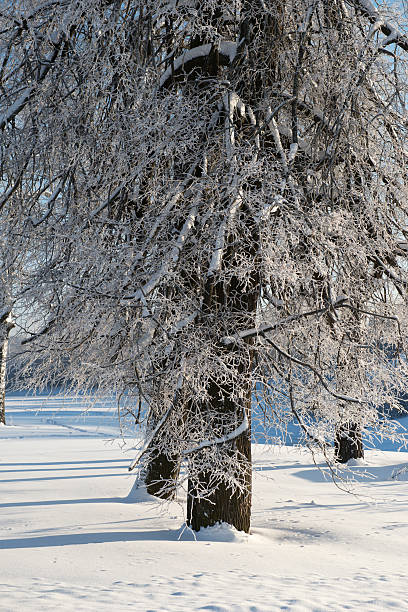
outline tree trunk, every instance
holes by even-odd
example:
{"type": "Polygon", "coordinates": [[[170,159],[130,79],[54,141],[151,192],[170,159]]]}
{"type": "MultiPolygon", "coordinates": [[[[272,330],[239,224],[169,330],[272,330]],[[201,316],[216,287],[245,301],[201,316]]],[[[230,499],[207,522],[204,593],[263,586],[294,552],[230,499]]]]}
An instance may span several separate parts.
{"type": "Polygon", "coordinates": [[[6,424],[5,398],[6,384],[6,371],[7,359],[8,345],[9,335],[12,328],[12,324],[8,318],[2,326],[2,332],[0,336],[0,423],[6,424]]]}
{"type": "Polygon", "coordinates": [[[335,458],[338,463],[346,463],[351,459],[357,459],[364,458],[364,453],[360,428],[356,423],[349,422],[339,426],[336,432],[335,439],[335,458]]]}
{"type": "MultiPolygon", "coordinates": [[[[236,428],[243,423],[244,411],[248,424],[247,429],[233,440],[224,442],[219,447],[220,452],[224,454],[225,472],[222,471],[222,454],[218,465],[216,458],[210,462],[209,470],[204,468],[189,480],[187,506],[187,523],[194,531],[223,522],[233,526],[240,531],[249,532],[250,524],[252,493],[251,422],[252,382],[251,376],[253,359],[252,340],[248,338],[242,346],[226,348],[220,346],[215,349],[219,354],[214,356],[223,361],[227,352],[233,352],[236,373],[240,382],[234,379],[210,382],[206,409],[214,432],[219,432],[220,438],[231,433],[232,423],[236,428]],[[237,386],[244,392],[241,400],[237,401],[237,386]],[[228,460],[234,456],[233,468],[228,460]],[[232,475],[234,484],[232,488],[229,479],[232,475]]],[[[240,210],[245,219],[250,239],[246,247],[245,255],[255,264],[245,284],[237,276],[232,276],[228,283],[218,282],[208,279],[203,304],[203,317],[209,316],[211,320],[221,309],[229,313],[228,319],[237,322],[230,324],[234,330],[253,328],[260,292],[260,288],[257,252],[259,241],[258,231],[249,210],[244,205],[240,210]]],[[[239,253],[235,250],[234,241],[230,236],[231,243],[224,251],[223,265],[225,269],[234,269],[239,253]]],[[[191,460],[200,465],[200,452],[191,460]]],[[[214,454],[219,450],[213,449],[214,454]]]]}
{"type": "Polygon", "coordinates": [[[153,451],[149,459],[147,467],[144,474],[144,481],[149,494],[162,499],[173,499],[176,494],[177,481],[180,469],[180,460],[176,457],[169,457],[162,452],[153,451]]]}
{"type": "Polygon", "coordinates": [[[233,399],[234,382],[211,382],[209,390],[209,399],[206,407],[214,432],[219,431],[220,437],[231,432],[231,423],[235,422],[236,429],[242,424],[244,419],[242,401],[245,401],[244,408],[248,424],[247,429],[234,439],[197,453],[190,460],[200,466],[201,462],[209,468],[200,470],[193,469],[194,478],[190,478],[188,485],[187,508],[187,524],[195,531],[223,522],[233,526],[238,530],[249,533],[250,527],[252,492],[251,422],[251,400],[252,388],[249,381],[253,355],[250,349],[240,354],[237,348],[237,357],[240,361],[241,374],[246,374],[246,392],[244,398],[240,403],[233,399]],[[224,430],[225,422],[230,423],[224,430]],[[234,481],[233,487],[230,478],[234,481]]]}
{"type": "Polygon", "coordinates": [[[7,348],[8,340],[6,340],[0,349],[0,423],[6,425],[5,397],[6,373],[6,364],[7,348]]]}
{"type": "MultiPolygon", "coordinates": [[[[177,491],[177,483],[179,475],[181,459],[177,454],[164,452],[167,446],[165,441],[160,440],[160,432],[157,433],[151,444],[151,448],[148,453],[146,459],[146,463],[142,473],[144,482],[148,493],[161,499],[174,499],[177,491]]],[[[181,414],[183,413],[182,407],[184,400],[183,389],[178,389],[175,394],[174,399],[174,405],[179,407],[181,414]]],[[[157,415],[152,417],[150,426],[153,430],[157,424],[157,415]]],[[[181,416],[178,422],[178,426],[182,429],[183,425],[181,416]]]]}
{"type": "Polygon", "coordinates": [[[189,480],[187,504],[187,524],[195,531],[199,531],[201,527],[207,527],[223,522],[233,526],[238,530],[249,533],[250,528],[252,475],[251,470],[251,440],[250,431],[245,431],[234,443],[236,449],[242,454],[242,458],[236,468],[241,474],[243,492],[236,489],[232,491],[225,481],[218,483],[215,490],[207,497],[201,497],[200,491],[212,488],[214,484],[211,472],[207,471],[200,474],[200,490],[189,480]]]}

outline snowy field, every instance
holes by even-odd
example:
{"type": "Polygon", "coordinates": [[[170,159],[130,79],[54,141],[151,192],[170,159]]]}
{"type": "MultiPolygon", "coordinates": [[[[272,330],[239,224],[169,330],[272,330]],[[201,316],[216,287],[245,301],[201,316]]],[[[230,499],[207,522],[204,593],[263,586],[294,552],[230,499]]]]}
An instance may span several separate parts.
{"type": "Polygon", "coordinates": [[[352,468],[357,481],[353,487],[354,495],[344,492],[314,466],[309,454],[294,447],[254,446],[255,465],[252,533],[248,536],[220,527],[201,532],[196,542],[189,530],[182,530],[184,505],[175,503],[162,507],[142,492],[130,493],[135,478],[126,469],[134,454],[118,436],[114,410],[96,404],[87,416],[81,414],[83,406],[72,400],[12,397],[7,402],[10,426],[0,427],[0,523],[1,537],[0,611],[36,610],[146,611],[316,611],[357,610],[361,612],[408,609],[408,471],[408,453],[374,450],[367,452],[366,464],[352,468]]]}

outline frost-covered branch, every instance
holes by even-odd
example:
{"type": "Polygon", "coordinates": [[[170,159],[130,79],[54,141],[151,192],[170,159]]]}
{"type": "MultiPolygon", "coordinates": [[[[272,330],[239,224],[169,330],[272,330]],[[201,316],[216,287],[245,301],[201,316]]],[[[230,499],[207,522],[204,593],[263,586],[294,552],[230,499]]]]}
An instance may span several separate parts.
{"type": "Polygon", "coordinates": [[[348,3],[360,10],[363,16],[368,18],[371,23],[376,25],[376,27],[387,37],[382,40],[380,47],[383,48],[391,44],[395,44],[403,50],[408,52],[408,38],[390,23],[384,20],[379,12],[370,0],[348,0],[348,3]]]}
{"type": "Polygon", "coordinates": [[[249,427],[249,423],[247,415],[244,409],[244,417],[242,423],[233,431],[219,438],[211,440],[204,440],[197,445],[188,449],[182,451],[182,456],[187,457],[204,449],[226,444],[233,441],[247,431],[249,427]]]}

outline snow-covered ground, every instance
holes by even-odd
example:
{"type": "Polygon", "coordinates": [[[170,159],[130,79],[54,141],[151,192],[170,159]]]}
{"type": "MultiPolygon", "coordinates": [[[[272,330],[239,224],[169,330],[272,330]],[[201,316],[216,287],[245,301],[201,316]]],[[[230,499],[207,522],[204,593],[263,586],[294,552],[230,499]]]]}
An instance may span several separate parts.
{"type": "Polygon", "coordinates": [[[87,417],[81,416],[81,406],[70,400],[14,397],[8,400],[10,426],[0,427],[0,546],[1,552],[0,611],[84,610],[183,611],[314,611],[357,610],[361,612],[408,609],[408,471],[408,453],[373,450],[367,453],[366,464],[352,468],[356,477],[355,496],[343,491],[315,467],[308,453],[293,447],[254,446],[255,465],[252,533],[248,537],[223,526],[199,533],[197,542],[188,530],[182,530],[184,505],[175,503],[162,507],[142,492],[129,494],[135,478],[126,469],[134,454],[117,436],[114,409],[109,413],[106,406],[95,405],[87,417]]]}

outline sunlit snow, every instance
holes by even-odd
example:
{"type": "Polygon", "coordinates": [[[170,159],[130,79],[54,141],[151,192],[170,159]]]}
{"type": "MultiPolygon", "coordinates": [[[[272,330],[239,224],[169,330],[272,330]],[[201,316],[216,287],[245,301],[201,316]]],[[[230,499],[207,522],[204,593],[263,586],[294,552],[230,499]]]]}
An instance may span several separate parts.
{"type": "Polygon", "coordinates": [[[0,458],[1,474],[0,521],[2,558],[0,584],[0,611],[49,610],[219,611],[275,611],[400,610],[408,610],[406,581],[408,526],[407,452],[367,451],[365,460],[339,472],[339,487],[335,486],[320,457],[316,457],[321,472],[305,450],[254,445],[254,492],[251,535],[242,534],[224,524],[194,534],[184,526],[183,500],[161,507],[141,489],[134,489],[134,475],[128,472],[134,440],[119,438],[114,404],[94,404],[87,416],[82,415],[83,403],[71,399],[13,397],[8,400],[9,425],[0,428],[0,458]],[[352,473],[356,482],[351,487],[354,495],[345,491],[352,473]]]}

